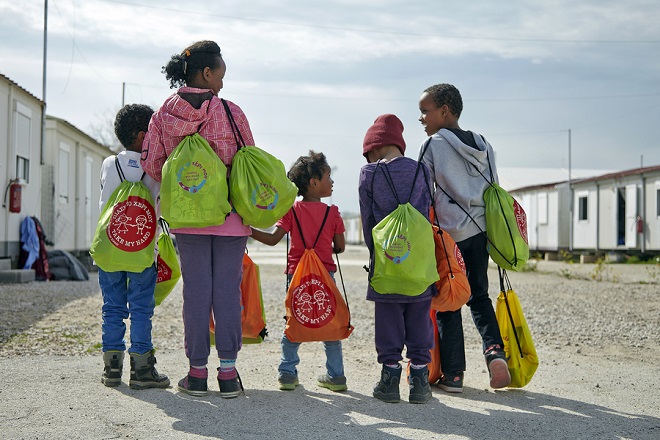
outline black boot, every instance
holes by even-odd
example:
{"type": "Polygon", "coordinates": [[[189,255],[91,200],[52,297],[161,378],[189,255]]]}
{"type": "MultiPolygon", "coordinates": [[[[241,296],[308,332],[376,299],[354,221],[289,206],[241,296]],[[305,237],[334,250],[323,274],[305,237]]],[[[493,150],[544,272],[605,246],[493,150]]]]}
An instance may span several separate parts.
{"type": "Polygon", "coordinates": [[[121,381],[124,353],[123,351],[112,351],[103,352],[104,370],[102,377],[102,383],[108,387],[115,387],[120,385],[121,381]]]}
{"type": "Polygon", "coordinates": [[[129,386],[133,389],[160,388],[167,388],[170,383],[169,379],[167,376],[159,374],[155,368],[156,360],[153,350],[143,354],[130,353],[131,372],[129,386]]]}
{"type": "Polygon", "coordinates": [[[432,395],[428,378],[429,375],[427,366],[418,369],[411,366],[409,371],[409,375],[408,379],[410,391],[409,394],[409,402],[418,404],[425,403],[431,399],[432,395]]]}
{"type": "Polygon", "coordinates": [[[380,380],[374,389],[373,396],[378,399],[388,403],[396,403],[400,401],[399,385],[402,367],[396,368],[389,367],[383,364],[380,380]]]}

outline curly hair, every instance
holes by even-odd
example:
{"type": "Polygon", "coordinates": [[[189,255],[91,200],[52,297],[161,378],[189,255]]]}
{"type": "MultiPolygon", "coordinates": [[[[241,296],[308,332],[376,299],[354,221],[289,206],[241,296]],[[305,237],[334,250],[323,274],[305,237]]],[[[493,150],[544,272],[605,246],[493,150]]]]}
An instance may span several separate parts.
{"type": "Polygon", "coordinates": [[[179,54],[172,55],[170,60],[167,65],[162,67],[162,73],[166,74],[166,78],[170,83],[170,88],[175,88],[184,86],[191,81],[198,72],[202,71],[207,67],[214,69],[220,66],[222,58],[220,47],[213,41],[205,40],[196,42],[184,50],[179,54]]]}
{"type": "Polygon", "coordinates": [[[423,92],[429,93],[432,97],[437,107],[440,107],[446,103],[449,109],[457,118],[460,117],[463,107],[462,96],[456,87],[450,84],[443,83],[441,84],[437,84],[429,87],[423,92]]]}
{"type": "Polygon", "coordinates": [[[323,153],[317,153],[311,150],[310,151],[308,156],[300,156],[289,170],[286,176],[298,187],[298,195],[304,196],[309,189],[309,182],[311,178],[321,179],[325,171],[330,169],[325,156],[323,153]]]}
{"type": "Polygon", "coordinates": [[[151,118],[154,112],[152,108],[143,104],[129,104],[120,109],[115,118],[114,127],[115,135],[120,142],[127,150],[131,149],[133,143],[141,131],[146,133],[151,118]]]}

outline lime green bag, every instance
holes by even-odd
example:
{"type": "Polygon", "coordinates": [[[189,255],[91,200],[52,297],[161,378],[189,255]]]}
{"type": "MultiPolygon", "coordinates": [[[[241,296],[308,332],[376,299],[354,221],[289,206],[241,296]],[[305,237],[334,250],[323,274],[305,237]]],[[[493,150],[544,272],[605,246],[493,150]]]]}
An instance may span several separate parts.
{"type": "Polygon", "coordinates": [[[196,133],[185,137],[169,156],[163,165],[160,198],[161,215],[169,224],[173,228],[198,228],[223,224],[231,209],[228,199],[227,168],[203,137],[196,133]]]}
{"type": "Polygon", "coordinates": [[[245,225],[251,225],[258,228],[269,228],[285,215],[292,207],[298,192],[298,188],[287,176],[284,164],[277,158],[255,146],[245,146],[242,136],[234,120],[226,101],[222,100],[224,106],[232,127],[238,149],[232,160],[232,167],[229,181],[230,197],[233,207],[242,218],[245,225]]]}
{"type": "Polygon", "coordinates": [[[169,295],[181,277],[181,270],[177,254],[172,239],[169,234],[169,229],[165,221],[162,219],[159,221],[162,227],[162,231],[157,241],[158,254],[156,263],[157,265],[157,279],[154,296],[155,296],[156,305],[160,305],[165,298],[169,295]]]}
{"type": "Polygon", "coordinates": [[[525,212],[515,199],[495,182],[491,182],[489,187],[484,193],[486,224],[486,229],[488,240],[487,248],[490,256],[497,265],[504,269],[520,270],[526,263],[529,257],[529,250],[527,238],[527,225],[525,212]]]}
{"type": "MultiPolygon", "coordinates": [[[[428,219],[408,202],[404,204],[400,202],[386,164],[379,162],[375,170],[382,169],[389,184],[399,204],[397,208],[379,222],[372,230],[372,234],[374,245],[374,266],[370,284],[375,291],[382,294],[394,293],[412,296],[420,295],[431,285],[439,280],[435,252],[435,245],[432,226],[428,219]]],[[[414,188],[416,179],[420,168],[420,163],[411,187],[414,188]]]]}
{"type": "Polygon", "coordinates": [[[90,254],[98,267],[107,272],[114,272],[123,271],[139,273],[154,264],[154,252],[156,229],[156,217],[153,198],[149,190],[142,181],[136,182],[127,181],[116,158],[115,163],[121,182],[112,194],[104,207],[97,225],[90,249],[90,254]]]}

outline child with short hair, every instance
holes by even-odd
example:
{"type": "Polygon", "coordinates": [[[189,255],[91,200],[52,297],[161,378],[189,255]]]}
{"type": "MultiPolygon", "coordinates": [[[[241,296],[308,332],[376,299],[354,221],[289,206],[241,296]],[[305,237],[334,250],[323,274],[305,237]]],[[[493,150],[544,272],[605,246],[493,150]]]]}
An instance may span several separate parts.
{"type": "MultiPolygon", "coordinates": [[[[394,403],[400,401],[399,385],[402,368],[399,363],[402,359],[402,352],[405,344],[407,358],[410,359],[409,398],[410,403],[426,403],[431,397],[427,364],[431,362],[430,350],[434,347],[433,328],[429,316],[432,297],[437,294],[436,285],[432,284],[418,296],[378,293],[369,285],[367,291],[367,300],[375,301],[375,342],[378,360],[382,365],[381,378],[373,392],[373,396],[383,401],[394,403]]],[[[385,167],[398,194],[411,194],[409,203],[428,219],[431,201],[429,190],[431,184],[430,173],[424,164],[419,164],[423,171],[415,178],[419,162],[404,156],[406,146],[403,137],[403,124],[394,114],[386,114],[378,117],[366,133],[363,144],[363,154],[369,163],[361,168],[359,180],[359,199],[364,239],[370,253],[370,267],[369,280],[374,274],[374,244],[371,230],[389,214],[397,208],[399,204],[388,182],[386,174],[376,168],[385,167]]]]}
{"type": "MultiPolygon", "coordinates": [[[[167,388],[170,383],[168,377],[158,373],[155,367],[156,361],[151,337],[152,327],[151,319],[154,313],[155,303],[154,292],[157,276],[155,263],[140,273],[122,271],[107,272],[98,267],[99,283],[103,297],[102,314],[102,348],[104,364],[102,383],[109,387],[118,386],[121,382],[124,354],[126,347],[124,338],[126,330],[125,319],[131,318],[129,351],[131,367],[129,386],[134,389],[155,388],[167,388]]],[[[126,150],[105,159],[102,165],[100,178],[101,190],[99,205],[101,212],[123,179],[132,182],[142,181],[149,189],[154,200],[158,199],[160,184],[148,176],[144,176],[140,161],[141,147],[153,111],[149,106],[138,104],[125,105],[117,114],[114,126],[116,136],[126,150]],[[120,178],[119,170],[124,174],[120,178]]]]}
{"type": "MultiPolygon", "coordinates": [[[[208,394],[208,360],[210,353],[210,318],[212,310],[216,321],[215,339],[219,362],[217,378],[221,398],[236,398],[243,389],[236,367],[237,356],[242,346],[241,313],[241,293],[242,263],[250,228],[244,225],[240,216],[233,210],[222,224],[198,228],[173,228],[180,257],[183,282],[183,315],[186,355],[189,360],[189,373],[178,382],[178,390],[192,396],[204,396],[208,394]]],[[[204,138],[230,171],[232,160],[237,151],[237,146],[228,116],[218,95],[223,86],[223,81],[227,68],[217,43],[205,40],[197,42],[172,57],[163,70],[172,88],[180,86],[176,93],[170,96],[153,117],[143,144],[141,161],[146,172],[157,181],[161,182],[163,165],[185,136],[197,133],[204,138]]],[[[239,106],[230,101],[226,101],[246,145],[255,145],[247,118],[239,106]]]]}
{"type": "MultiPolygon", "coordinates": [[[[285,234],[290,233],[291,241],[285,273],[290,281],[305,249],[294,215],[299,221],[302,232],[308,243],[318,235],[318,240],[314,249],[324,266],[333,278],[336,268],[332,256],[333,252],[342,253],[345,249],[345,227],[337,206],[333,205],[329,207],[320,200],[333,194],[333,181],[330,176],[331,170],[323,153],[317,153],[310,150],[309,155],[299,157],[286,175],[298,186],[298,195],[302,195],[302,200],[298,200],[284,217],[277,222],[274,232],[270,233],[252,228],[252,237],[259,242],[272,246],[280,242],[285,234]]],[[[347,387],[344,372],[341,341],[323,341],[327,372],[317,378],[318,385],[334,391],[345,391],[347,387]]],[[[300,361],[298,354],[300,343],[290,342],[284,334],[281,341],[282,354],[278,372],[279,389],[284,390],[293,390],[299,384],[297,366],[300,361]]]]}
{"type": "MultiPolygon", "coordinates": [[[[467,271],[467,275],[471,290],[471,296],[467,304],[470,308],[474,322],[482,338],[484,354],[490,376],[490,387],[501,388],[508,386],[511,380],[507,365],[504,347],[493,306],[488,294],[488,279],[487,274],[489,255],[487,249],[487,236],[480,231],[486,231],[484,193],[489,185],[480,173],[489,174],[489,159],[496,183],[498,179],[492,146],[479,134],[461,129],[458,123],[463,107],[461,94],[455,86],[448,84],[437,84],[426,89],[419,100],[420,120],[429,138],[428,145],[420,160],[432,169],[435,185],[445,191],[435,190],[434,203],[440,228],[448,232],[460,249],[467,271]],[[468,217],[461,207],[470,212],[468,217]]],[[[437,312],[437,318],[440,344],[440,355],[443,374],[438,383],[439,387],[448,392],[461,393],[466,364],[461,309],[451,312],[437,312]]]]}

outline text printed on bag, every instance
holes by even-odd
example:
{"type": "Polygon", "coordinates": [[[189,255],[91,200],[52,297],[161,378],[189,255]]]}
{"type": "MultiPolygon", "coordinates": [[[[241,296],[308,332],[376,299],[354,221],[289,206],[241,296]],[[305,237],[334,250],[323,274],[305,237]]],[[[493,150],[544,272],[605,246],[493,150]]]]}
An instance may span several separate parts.
{"type": "Polygon", "coordinates": [[[172,277],[172,270],[162,258],[161,258],[160,253],[157,257],[157,283],[161,283],[165,281],[169,281],[172,277]]]}
{"type": "Polygon", "coordinates": [[[193,194],[201,190],[207,181],[208,177],[207,171],[199,161],[192,162],[188,162],[181,167],[176,173],[178,182],[181,188],[193,194]],[[188,169],[192,166],[195,168],[188,169]]]}
{"type": "Polygon", "coordinates": [[[138,196],[129,196],[128,199],[117,204],[113,210],[112,217],[106,231],[109,239],[114,246],[124,251],[131,252],[136,252],[144,249],[152,242],[155,232],[155,214],[154,209],[150,202],[138,196]]]}
{"type": "Polygon", "coordinates": [[[526,215],[522,207],[518,203],[514,198],[513,205],[514,213],[519,231],[526,244],[527,242],[528,244],[526,215]]]}
{"type": "Polygon", "coordinates": [[[304,326],[310,328],[318,328],[322,327],[332,320],[336,312],[336,301],[335,297],[323,281],[312,275],[302,278],[300,285],[293,291],[292,295],[293,315],[298,322],[304,326]]]}
{"type": "Polygon", "coordinates": [[[253,204],[256,208],[267,210],[273,210],[277,205],[279,199],[279,195],[275,187],[266,183],[260,182],[257,186],[252,192],[251,196],[251,200],[253,204]]]}
{"type": "Polygon", "coordinates": [[[383,250],[386,257],[394,263],[399,264],[406,260],[411,253],[412,247],[410,242],[405,235],[399,234],[390,240],[385,242],[383,246],[383,250]]]}

